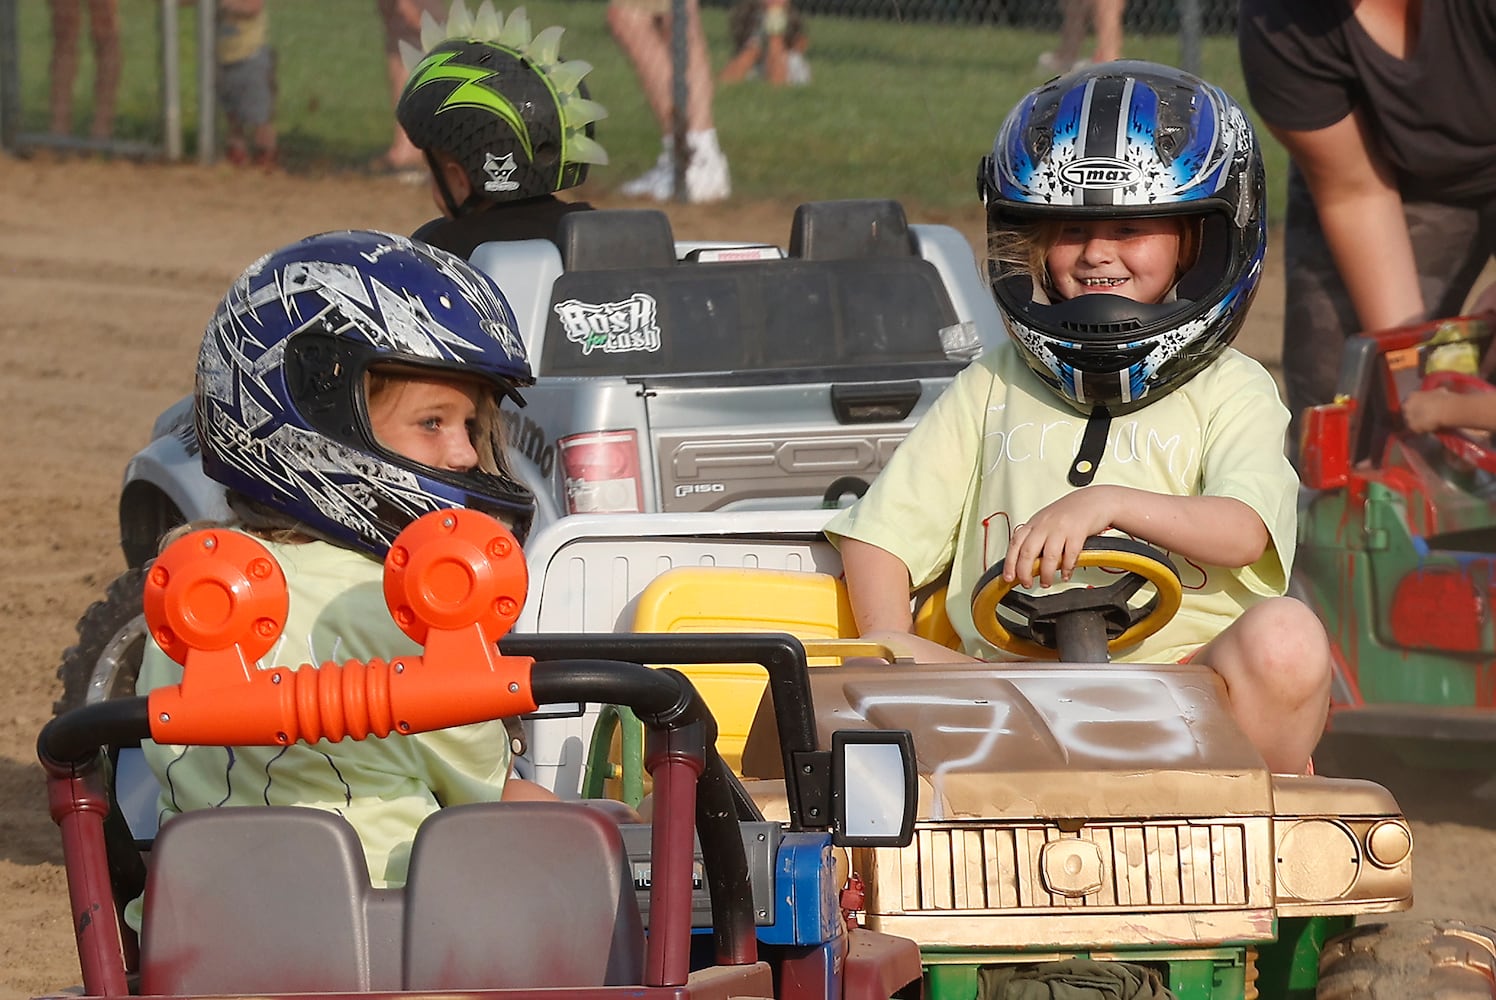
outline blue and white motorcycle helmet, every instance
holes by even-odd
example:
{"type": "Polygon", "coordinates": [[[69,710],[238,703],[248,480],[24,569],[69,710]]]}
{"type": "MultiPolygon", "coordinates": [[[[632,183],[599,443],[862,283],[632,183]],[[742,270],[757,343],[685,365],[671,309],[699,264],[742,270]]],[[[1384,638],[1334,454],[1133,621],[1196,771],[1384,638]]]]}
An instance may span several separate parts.
{"type": "Polygon", "coordinates": [[[375,231],[339,231],[309,237],[261,257],[235,280],[207,325],[199,354],[194,397],[195,426],[205,473],[246,502],[235,509],[284,521],[311,535],[382,557],[399,531],[425,512],[456,507],[478,508],[504,521],[522,541],[534,516],[534,495],[508,473],[498,441],[475,441],[484,468],[460,473],[415,462],[381,445],[372,432],[365,390],[367,370],[384,366],[460,376],[490,387],[493,431],[498,434],[498,404],[507,397],[522,406],[518,389],[534,382],[513,311],[494,281],[455,255],[401,236],[375,231]]]}
{"type": "Polygon", "coordinates": [[[979,169],[978,190],[987,211],[989,244],[996,247],[1014,232],[1047,220],[1199,215],[1197,249],[1168,301],[1151,305],[1108,294],[1088,294],[1066,301],[1048,302],[1029,272],[989,257],[988,268],[994,297],[1019,354],[1044,383],[1083,414],[1105,407],[1113,415],[1130,411],[1178,388],[1217,358],[1238,334],[1259,282],[1266,244],[1265,183],[1260,149],[1246,113],[1225,91],[1177,68],[1142,61],[1125,60],[1089,66],[1047,82],[1027,94],[1007,116],[979,169]]]}

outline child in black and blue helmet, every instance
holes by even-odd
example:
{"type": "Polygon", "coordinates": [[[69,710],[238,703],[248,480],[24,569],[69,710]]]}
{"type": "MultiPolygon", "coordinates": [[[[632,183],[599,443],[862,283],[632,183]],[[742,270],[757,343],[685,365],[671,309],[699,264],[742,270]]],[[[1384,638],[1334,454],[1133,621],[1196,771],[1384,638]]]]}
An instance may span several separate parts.
{"type": "Polygon", "coordinates": [[[1048,82],[1025,97],[1005,119],[977,180],[988,216],[992,291],[1011,337],[965,369],[910,435],[863,499],[834,518],[826,530],[841,551],[854,612],[861,632],[927,662],[960,656],[910,634],[910,592],[951,571],[946,607],[965,654],[989,660],[1007,656],[983,640],[971,615],[972,590],[988,568],[1003,560],[1005,578],[1024,587],[1110,582],[1096,569],[1076,567],[1078,552],[1090,534],[1124,534],[1168,551],[1183,578],[1183,608],[1162,630],[1113,655],[1132,663],[1196,660],[1224,677],[1234,717],[1274,771],[1303,771],[1329,710],[1330,651],[1324,630],[1307,606],[1285,596],[1294,551],[1298,481],[1283,452],[1288,416],[1269,373],[1231,347],[1260,277],[1266,236],[1260,151],[1242,108],[1220,89],[1174,68],[1127,60],[1088,68],[1048,82]]]}

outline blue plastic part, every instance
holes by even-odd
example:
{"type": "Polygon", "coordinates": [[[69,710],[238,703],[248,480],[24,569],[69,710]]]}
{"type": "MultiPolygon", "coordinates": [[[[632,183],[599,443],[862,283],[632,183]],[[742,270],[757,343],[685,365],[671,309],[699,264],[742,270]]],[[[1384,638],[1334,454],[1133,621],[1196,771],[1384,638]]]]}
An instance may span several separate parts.
{"type": "Polygon", "coordinates": [[[834,884],[835,872],[830,834],[807,832],[796,833],[786,832],[779,847],[776,876],[774,923],[758,928],[759,941],[771,945],[811,946],[827,943],[844,933],[840,912],[840,886],[834,884]]]}

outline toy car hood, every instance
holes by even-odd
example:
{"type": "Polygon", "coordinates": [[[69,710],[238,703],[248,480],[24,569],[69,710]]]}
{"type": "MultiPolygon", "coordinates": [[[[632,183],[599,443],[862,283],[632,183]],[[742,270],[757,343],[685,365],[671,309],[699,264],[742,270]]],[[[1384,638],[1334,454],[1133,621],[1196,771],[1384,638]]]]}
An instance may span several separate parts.
{"type": "Polygon", "coordinates": [[[921,775],[933,788],[930,819],[1068,817],[1091,818],[1186,815],[1272,815],[1273,781],[1262,759],[1227,714],[1224,684],[1214,672],[1202,667],[1022,663],[848,667],[815,670],[812,680],[818,727],[825,738],[832,730],[853,728],[908,729],[913,733],[921,775]]]}

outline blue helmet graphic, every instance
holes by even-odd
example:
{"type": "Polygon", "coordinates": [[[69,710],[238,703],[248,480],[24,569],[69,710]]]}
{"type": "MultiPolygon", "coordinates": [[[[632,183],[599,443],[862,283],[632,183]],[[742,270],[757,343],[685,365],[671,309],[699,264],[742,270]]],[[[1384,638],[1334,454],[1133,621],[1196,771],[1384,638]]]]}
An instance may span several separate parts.
{"type": "Polygon", "coordinates": [[[533,495],[507,473],[498,441],[476,441],[482,467],[466,473],[419,464],[381,445],[372,434],[365,394],[365,372],[388,366],[464,377],[490,387],[491,425],[498,428],[497,403],[533,381],[515,317],[493,280],[453,255],[402,236],[368,230],[319,234],[279,249],[255,262],[232,284],[206,328],[199,356],[195,393],[195,421],[205,472],[249,504],[240,506],[331,541],[382,556],[399,530],[426,511],[462,506],[485,510],[509,524],[522,540],[533,516],[533,495]]]}

